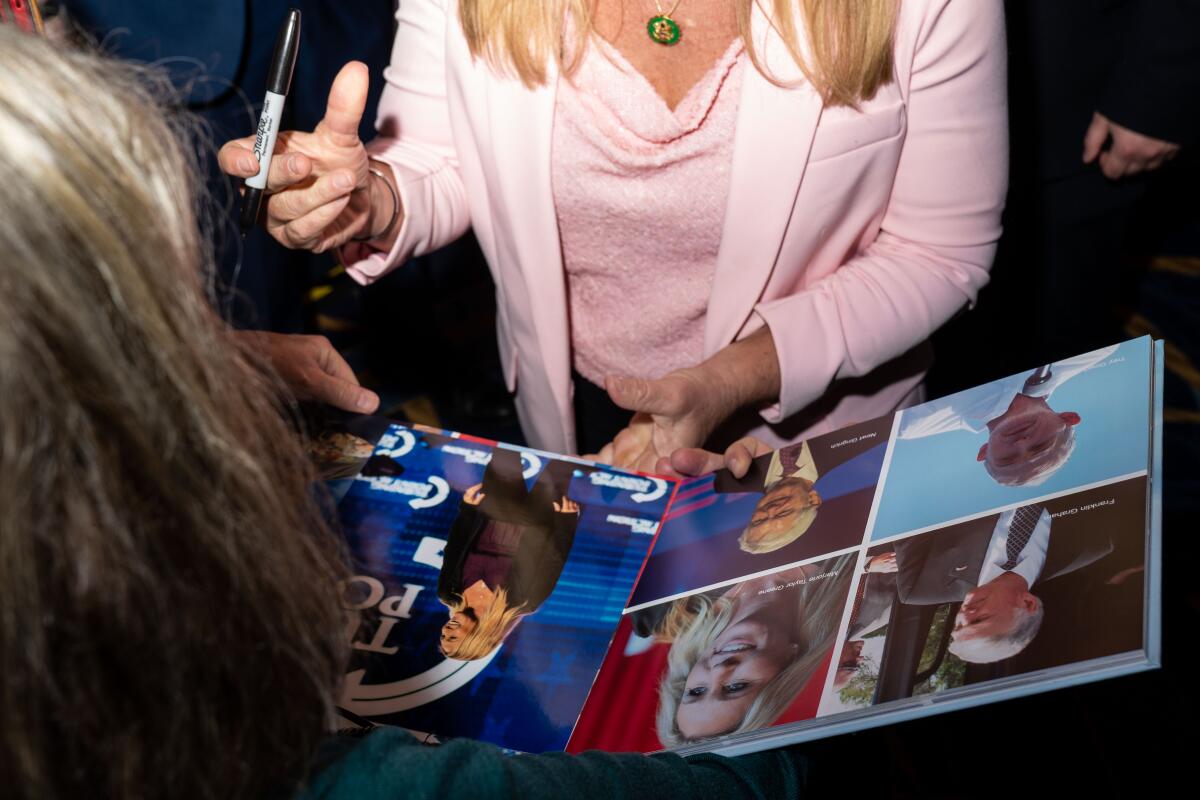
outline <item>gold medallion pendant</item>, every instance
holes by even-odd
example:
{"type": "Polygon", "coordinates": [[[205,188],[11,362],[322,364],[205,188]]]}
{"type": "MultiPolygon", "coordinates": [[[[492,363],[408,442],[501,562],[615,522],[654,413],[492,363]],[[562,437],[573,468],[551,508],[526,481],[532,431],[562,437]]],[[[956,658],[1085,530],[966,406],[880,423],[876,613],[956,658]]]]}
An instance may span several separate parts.
{"type": "Polygon", "coordinates": [[[675,45],[681,38],[681,28],[669,15],[661,14],[653,17],[647,22],[647,30],[651,39],[660,44],[668,46],[675,45]]]}

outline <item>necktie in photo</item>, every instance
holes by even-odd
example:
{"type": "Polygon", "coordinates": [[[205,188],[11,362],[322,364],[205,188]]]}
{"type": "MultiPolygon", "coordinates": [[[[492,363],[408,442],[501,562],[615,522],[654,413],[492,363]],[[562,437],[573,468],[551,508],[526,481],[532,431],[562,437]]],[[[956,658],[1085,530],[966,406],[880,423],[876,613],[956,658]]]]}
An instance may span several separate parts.
{"type": "Polygon", "coordinates": [[[1033,394],[1038,387],[1048,382],[1052,376],[1052,370],[1050,364],[1039,368],[1027,378],[1022,389],[1022,393],[1029,394],[1033,394]]]}
{"type": "Polygon", "coordinates": [[[783,477],[787,477],[791,476],[796,472],[799,456],[803,448],[802,442],[794,445],[780,449],[779,454],[783,477]]]}
{"type": "Polygon", "coordinates": [[[1018,562],[1020,553],[1028,542],[1043,511],[1043,505],[1034,504],[1021,507],[1017,509],[1009,526],[1009,530],[1006,542],[1006,561],[1000,568],[1007,571],[1014,569],[1018,562]]]}

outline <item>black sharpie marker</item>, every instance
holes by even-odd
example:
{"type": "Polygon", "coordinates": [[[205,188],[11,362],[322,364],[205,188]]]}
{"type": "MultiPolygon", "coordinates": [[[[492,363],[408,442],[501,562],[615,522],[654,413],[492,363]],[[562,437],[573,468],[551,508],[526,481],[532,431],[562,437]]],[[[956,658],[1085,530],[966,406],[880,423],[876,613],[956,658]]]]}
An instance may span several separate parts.
{"type": "Polygon", "coordinates": [[[260,164],[259,173],[245,180],[245,190],[240,219],[240,228],[243,235],[254,225],[257,219],[266,187],[269,170],[286,96],[289,90],[298,52],[300,32],[300,11],[294,8],[289,10],[278,32],[269,71],[265,98],[256,133],[253,151],[260,164]]]}

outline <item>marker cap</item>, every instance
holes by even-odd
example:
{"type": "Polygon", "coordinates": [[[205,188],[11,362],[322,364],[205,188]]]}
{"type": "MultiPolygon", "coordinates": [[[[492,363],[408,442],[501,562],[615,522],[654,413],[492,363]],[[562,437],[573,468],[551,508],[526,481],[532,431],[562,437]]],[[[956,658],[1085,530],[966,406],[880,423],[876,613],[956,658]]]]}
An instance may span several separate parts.
{"type": "Polygon", "coordinates": [[[267,82],[267,90],[280,95],[288,95],[299,48],[300,26],[301,12],[293,7],[288,12],[284,22],[278,32],[267,82]]]}

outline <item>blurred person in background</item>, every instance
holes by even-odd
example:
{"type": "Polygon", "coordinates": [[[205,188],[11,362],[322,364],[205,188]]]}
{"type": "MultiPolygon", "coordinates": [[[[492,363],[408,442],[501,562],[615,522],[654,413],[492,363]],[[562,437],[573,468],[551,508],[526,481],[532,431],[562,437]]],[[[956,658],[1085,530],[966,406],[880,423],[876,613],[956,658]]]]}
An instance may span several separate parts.
{"type": "Polygon", "coordinates": [[[983,292],[976,312],[954,322],[935,340],[940,364],[931,375],[931,390],[943,394],[1130,338],[1126,328],[1139,291],[1144,256],[1169,254],[1155,238],[1179,222],[1175,208],[1186,214],[1200,161],[1194,157],[1200,138],[1200,0],[1006,0],[1012,157],[1011,184],[992,284],[983,292]]]}
{"type": "Polygon", "coordinates": [[[1017,250],[1003,263],[1025,287],[1021,298],[1032,300],[1033,344],[1037,351],[1023,367],[1109,345],[1125,337],[1118,306],[1127,305],[1137,274],[1129,259],[1138,210],[1154,187],[1153,177],[1200,142],[1200,0],[1060,0],[1050,3],[1033,0],[1008,0],[1009,28],[1014,57],[1011,84],[1025,98],[1014,121],[1013,228],[1017,250]]]}

